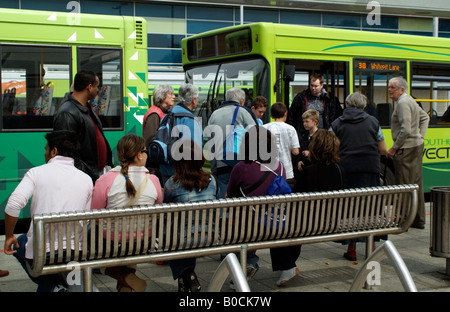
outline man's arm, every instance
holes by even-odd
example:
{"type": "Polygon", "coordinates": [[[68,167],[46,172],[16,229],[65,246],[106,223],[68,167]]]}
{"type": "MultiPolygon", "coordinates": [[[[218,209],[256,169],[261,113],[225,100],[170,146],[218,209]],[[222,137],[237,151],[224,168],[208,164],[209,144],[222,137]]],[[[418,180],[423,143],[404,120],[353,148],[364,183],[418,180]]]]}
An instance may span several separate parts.
{"type": "Polygon", "coordinates": [[[15,245],[16,248],[19,248],[19,245],[17,239],[14,235],[14,229],[18,219],[17,217],[13,217],[5,213],[5,237],[4,250],[5,254],[10,255],[11,255],[17,252],[17,251],[12,249],[12,245],[15,245]]]}
{"type": "Polygon", "coordinates": [[[426,134],[428,127],[430,118],[426,112],[422,109],[420,108],[419,110],[420,118],[419,122],[420,134],[422,138],[424,138],[426,134]]]}
{"type": "Polygon", "coordinates": [[[4,249],[5,253],[9,255],[17,252],[11,249],[13,244],[18,248],[19,246],[16,238],[14,235],[14,229],[21,211],[26,205],[28,201],[32,196],[34,187],[33,178],[34,169],[30,169],[24,176],[22,180],[10,196],[6,205],[5,210],[5,240],[4,249]]]}

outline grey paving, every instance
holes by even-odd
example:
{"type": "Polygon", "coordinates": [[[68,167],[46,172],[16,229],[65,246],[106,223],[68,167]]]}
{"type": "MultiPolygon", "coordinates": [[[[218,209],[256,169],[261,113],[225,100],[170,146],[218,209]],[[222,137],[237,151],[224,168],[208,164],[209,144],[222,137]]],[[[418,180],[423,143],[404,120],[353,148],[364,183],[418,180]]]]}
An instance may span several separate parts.
{"type": "MultiPolygon", "coordinates": [[[[358,261],[352,262],[342,257],[347,247],[338,243],[330,242],[304,245],[297,265],[301,271],[300,275],[282,287],[277,287],[276,283],[280,273],[272,271],[269,250],[258,250],[260,268],[253,279],[248,282],[252,292],[348,292],[355,276],[364,263],[365,245],[361,243],[357,245],[357,251],[358,261]]],[[[446,269],[446,258],[432,257],[429,252],[430,242],[430,228],[429,205],[427,205],[427,222],[425,230],[411,228],[407,232],[389,237],[402,257],[408,269],[419,292],[450,292],[450,276],[445,275],[446,269]]],[[[28,277],[15,258],[0,252],[0,269],[10,271],[9,276],[0,278],[0,292],[35,292],[36,286],[28,277]]],[[[147,280],[147,292],[161,292],[168,293],[177,291],[177,282],[173,280],[169,266],[165,264],[148,263],[139,265],[137,275],[147,280]]],[[[373,286],[369,289],[362,289],[362,292],[404,292],[403,287],[390,261],[386,259],[380,262],[380,285],[373,286]]],[[[219,263],[219,255],[198,258],[196,271],[202,287],[206,290],[209,282],[219,263]]],[[[115,279],[99,274],[94,274],[94,282],[100,292],[115,292],[115,279]]],[[[222,288],[222,292],[231,292],[230,284],[226,283],[222,288]]],[[[0,236],[0,250],[4,245],[4,236],[0,236]]]]}

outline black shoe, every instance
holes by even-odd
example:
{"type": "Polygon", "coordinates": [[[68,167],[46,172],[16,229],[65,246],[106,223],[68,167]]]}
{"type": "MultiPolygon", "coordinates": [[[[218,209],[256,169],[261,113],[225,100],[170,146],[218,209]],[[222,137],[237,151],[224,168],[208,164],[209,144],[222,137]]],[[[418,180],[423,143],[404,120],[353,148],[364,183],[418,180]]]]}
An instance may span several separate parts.
{"type": "Polygon", "coordinates": [[[187,277],[190,291],[193,292],[198,292],[201,290],[201,286],[194,271],[190,271],[189,273],[188,271],[187,277]]]}
{"type": "Polygon", "coordinates": [[[184,280],[184,276],[182,276],[178,278],[178,292],[189,292],[186,281],[184,280]]]}
{"type": "Polygon", "coordinates": [[[194,271],[190,269],[183,272],[183,273],[178,279],[178,292],[198,292],[201,290],[201,286],[194,271]]]}

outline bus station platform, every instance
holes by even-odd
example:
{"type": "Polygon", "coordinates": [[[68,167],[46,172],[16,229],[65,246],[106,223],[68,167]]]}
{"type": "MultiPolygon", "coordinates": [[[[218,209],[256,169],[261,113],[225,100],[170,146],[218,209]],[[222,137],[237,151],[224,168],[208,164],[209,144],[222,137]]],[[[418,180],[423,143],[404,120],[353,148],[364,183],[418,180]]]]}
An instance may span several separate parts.
{"type": "MultiPolygon", "coordinates": [[[[347,246],[334,242],[303,245],[301,254],[296,266],[300,269],[300,274],[282,287],[278,287],[276,283],[279,277],[279,272],[272,272],[269,249],[257,250],[260,268],[253,278],[248,282],[251,292],[257,293],[284,292],[299,292],[303,293],[320,292],[348,292],[357,273],[365,262],[365,243],[357,243],[357,261],[349,261],[343,257],[347,246]]],[[[430,246],[430,208],[428,202],[426,205],[427,221],[425,229],[410,228],[406,233],[388,236],[403,259],[412,277],[418,292],[450,292],[450,276],[446,276],[446,258],[431,257],[429,250],[430,246]]],[[[28,277],[16,259],[3,253],[4,236],[0,236],[0,270],[9,270],[9,275],[0,279],[0,296],[5,293],[22,292],[36,292],[36,285],[28,277]]],[[[165,264],[148,263],[138,265],[137,275],[147,281],[147,287],[146,292],[155,293],[164,293],[165,298],[173,292],[176,297],[177,287],[177,281],[173,279],[169,265],[165,264]]],[[[361,289],[361,292],[405,292],[393,265],[389,259],[385,258],[380,264],[379,285],[374,285],[369,289],[361,289]]],[[[202,257],[197,259],[196,273],[202,286],[202,292],[206,291],[209,283],[220,262],[220,255],[202,257]]],[[[95,287],[101,292],[115,292],[116,281],[110,277],[99,274],[93,274],[95,287]]],[[[234,292],[227,280],[222,288],[221,292],[234,292]]],[[[385,242],[379,241],[377,246],[385,242]]]]}

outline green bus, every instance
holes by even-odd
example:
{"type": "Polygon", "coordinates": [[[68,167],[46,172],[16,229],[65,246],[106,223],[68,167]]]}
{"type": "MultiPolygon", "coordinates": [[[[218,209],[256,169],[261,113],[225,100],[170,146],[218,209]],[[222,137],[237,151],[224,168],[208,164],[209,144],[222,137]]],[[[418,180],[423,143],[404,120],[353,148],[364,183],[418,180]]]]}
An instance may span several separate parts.
{"type": "MultiPolygon", "coordinates": [[[[2,86],[0,129],[0,232],[4,232],[4,209],[10,195],[26,172],[32,167],[44,164],[45,133],[52,130],[53,119],[71,86],[74,75],[79,71],[85,69],[95,71],[100,79],[99,95],[90,103],[100,117],[108,140],[115,155],[117,141],[126,133],[134,133],[142,135],[142,119],[148,108],[148,67],[146,25],[145,19],[135,17],[98,15],[27,10],[0,9],[0,74],[2,86]]],[[[29,209],[24,208],[17,228],[23,223],[26,228],[29,221],[29,209]]],[[[115,156],[113,162],[118,163],[115,156]]]]}
{"type": "MultiPolygon", "coordinates": [[[[423,158],[424,190],[428,193],[431,186],[450,185],[450,123],[443,121],[442,116],[448,108],[450,96],[450,39],[361,31],[311,27],[294,25],[267,23],[255,23],[214,30],[182,39],[182,57],[186,80],[203,89],[199,105],[204,122],[223,100],[226,90],[232,87],[242,87],[248,96],[246,103],[251,103],[252,98],[259,95],[265,96],[272,103],[279,101],[289,105],[294,96],[309,86],[308,77],[314,73],[324,74],[324,87],[329,95],[336,96],[342,106],[347,95],[356,91],[364,93],[370,102],[366,111],[377,117],[385,135],[388,148],[393,145],[390,130],[390,119],[394,105],[388,96],[388,83],[390,78],[397,76],[405,77],[410,85],[409,92],[431,116],[429,129],[426,136],[423,158]]],[[[393,184],[392,165],[388,162],[382,161],[382,171],[388,184],[393,184]]],[[[269,109],[264,116],[265,123],[269,121],[269,109]]]]}

